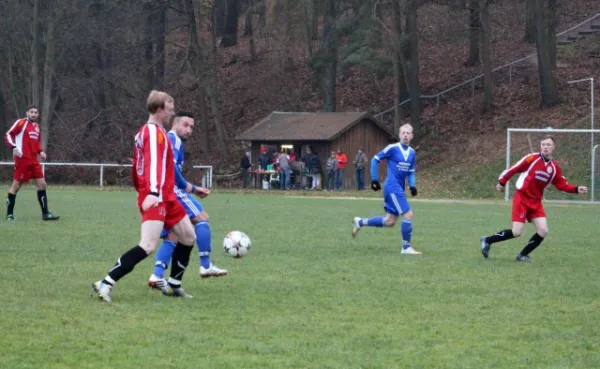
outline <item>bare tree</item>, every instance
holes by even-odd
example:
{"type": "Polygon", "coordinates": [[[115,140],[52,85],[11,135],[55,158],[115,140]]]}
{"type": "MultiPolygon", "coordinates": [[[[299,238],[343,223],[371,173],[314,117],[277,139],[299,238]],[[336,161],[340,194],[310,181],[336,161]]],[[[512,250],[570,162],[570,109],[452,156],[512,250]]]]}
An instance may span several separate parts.
{"type": "Polygon", "coordinates": [[[548,0],[548,20],[547,29],[548,47],[551,67],[556,69],[557,57],[557,0],[548,0]]]}
{"type": "Polygon", "coordinates": [[[483,66],[484,78],[484,110],[488,111],[492,109],[494,101],[493,94],[493,78],[490,54],[491,30],[491,26],[489,10],[489,0],[483,0],[483,3],[481,7],[481,57],[483,66]]]}
{"type": "Polygon", "coordinates": [[[31,103],[39,106],[41,102],[41,98],[40,96],[42,83],[41,79],[42,77],[39,69],[41,60],[40,55],[42,51],[42,47],[40,37],[41,32],[40,9],[40,0],[33,0],[33,8],[31,26],[31,34],[30,55],[31,59],[30,66],[30,93],[31,103]]]}
{"type": "Polygon", "coordinates": [[[335,23],[337,12],[335,0],[328,0],[325,16],[324,45],[326,56],[325,89],[325,110],[328,112],[335,112],[337,109],[336,92],[337,86],[336,82],[337,76],[338,53],[337,42],[337,31],[335,27],[335,23]]]}
{"type": "Polygon", "coordinates": [[[420,95],[419,58],[418,49],[418,26],[417,21],[418,5],[418,0],[409,0],[409,6],[407,12],[407,17],[409,34],[410,52],[410,89],[409,87],[411,102],[411,123],[417,138],[421,128],[420,110],[421,108],[420,95]]]}
{"type": "Polygon", "coordinates": [[[553,70],[551,63],[547,30],[547,21],[544,9],[544,0],[535,0],[536,35],[536,46],[538,61],[538,72],[540,84],[541,100],[540,106],[545,107],[550,107],[556,105],[559,101],[554,79],[553,70]]]}
{"type": "Polygon", "coordinates": [[[237,44],[238,23],[239,10],[238,12],[238,0],[226,0],[227,4],[227,12],[224,33],[221,42],[221,46],[226,47],[233,46],[237,44]]]}
{"type": "Polygon", "coordinates": [[[392,13],[393,23],[392,32],[393,38],[392,57],[392,61],[394,77],[394,99],[395,103],[394,108],[394,115],[393,132],[397,132],[400,126],[403,113],[400,104],[409,97],[409,93],[404,70],[407,63],[404,59],[403,47],[406,42],[406,37],[403,33],[402,20],[401,0],[392,0],[392,13]]]}
{"type": "Polygon", "coordinates": [[[480,42],[479,38],[480,34],[481,22],[480,14],[481,14],[480,4],[480,0],[469,0],[469,55],[468,59],[465,63],[466,66],[475,66],[479,64],[480,60],[479,51],[480,53],[480,42]]]}
{"type": "Polygon", "coordinates": [[[45,41],[46,48],[44,64],[44,77],[43,100],[41,112],[41,122],[40,126],[42,138],[42,149],[47,150],[51,123],[56,100],[53,95],[54,87],[54,76],[56,61],[56,45],[57,41],[56,34],[57,18],[55,10],[54,0],[45,0],[45,4],[48,8],[46,24],[45,41]]]}
{"type": "Polygon", "coordinates": [[[256,50],[254,33],[253,26],[254,4],[254,0],[249,0],[248,8],[245,14],[245,36],[249,37],[249,46],[250,62],[256,61],[256,50]]]}
{"type": "Polygon", "coordinates": [[[525,20],[526,20],[524,37],[523,38],[523,42],[528,43],[535,43],[536,41],[535,3],[536,0],[525,0],[525,20]]]}

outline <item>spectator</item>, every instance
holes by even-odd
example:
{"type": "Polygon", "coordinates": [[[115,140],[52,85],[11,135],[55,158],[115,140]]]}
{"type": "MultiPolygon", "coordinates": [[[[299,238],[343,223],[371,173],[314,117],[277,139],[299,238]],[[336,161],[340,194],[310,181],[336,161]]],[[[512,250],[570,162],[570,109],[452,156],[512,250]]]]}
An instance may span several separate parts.
{"type": "Polygon", "coordinates": [[[278,164],[280,172],[280,190],[286,190],[290,189],[291,169],[289,161],[289,157],[286,152],[282,150],[278,157],[278,164]]]}
{"type": "Polygon", "coordinates": [[[363,151],[360,148],[357,152],[354,162],[356,170],[357,190],[359,191],[364,190],[364,170],[367,162],[367,158],[363,151]]]}
{"type": "Polygon", "coordinates": [[[250,152],[246,152],[244,156],[242,158],[240,162],[241,177],[242,177],[243,184],[243,188],[247,188],[249,183],[250,175],[251,162],[250,157],[251,159],[251,154],[250,152]]]}
{"type": "Polygon", "coordinates": [[[312,189],[315,190],[320,188],[320,176],[322,164],[317,152],[313,150],[308,159],[309,163],[310,173],[312,177],[312,189]]]}
{"type": "Polygon", "coordinates": [[[335,190],[336,184],[336,175],[338,164],[336,157],[336,153],[332,150],[330,158],[327,161],[326,167],[327,173],[327,185],[326,189],[331,191],[335,190]]]}
{"type": "Polygon", "coordinates": [[[344,169],[346,165],[348,160],[346,155],[342,150],[341,148],[338,148],[338,151],[336,155],[336,159],[338,163],[337,165],[336,178],[336,184],[337,190],[341,190],[344,184],[344,169]]]}

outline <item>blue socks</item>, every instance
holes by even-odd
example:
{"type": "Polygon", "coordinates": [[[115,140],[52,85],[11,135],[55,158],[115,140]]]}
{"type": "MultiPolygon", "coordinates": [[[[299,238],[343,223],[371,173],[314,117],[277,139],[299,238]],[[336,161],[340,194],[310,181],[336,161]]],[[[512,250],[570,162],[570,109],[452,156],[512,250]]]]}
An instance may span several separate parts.
{"type": "Polygon", "coordinates": [[[364,219],[364,218],[359,221],[359,226],[364,227],[362,226],[379,227],[384,227],[384,217],[380,216],[376,216],[378,217],[367,218],[369,219],[364,219]]]}
{"type": "Polygon", "coordinates": [[[171,260],[171,257],[176,245],[176,243],[167,239],[165,239],[156,254],[156,259],[154,271],[154,275],[158,277],[164,278],[164,273],[168,266],[171,260]]]}
{"type": "Polygon", "coordinates": [[[407,249],[407,248],[411,247],[410,240],[411,242],[412,226],[412,220],[402,220],[401,231],[403,243],[403,249],[407,249]]]}
{"type": "Polygon", "coordinates": [[[209,223],[206,221],[201,221],[195,225],[196,240],[198,248],[200,259],[200,263],[202,267],[206,268],[210,267],[211,238],[211,231],[209,223]]]}

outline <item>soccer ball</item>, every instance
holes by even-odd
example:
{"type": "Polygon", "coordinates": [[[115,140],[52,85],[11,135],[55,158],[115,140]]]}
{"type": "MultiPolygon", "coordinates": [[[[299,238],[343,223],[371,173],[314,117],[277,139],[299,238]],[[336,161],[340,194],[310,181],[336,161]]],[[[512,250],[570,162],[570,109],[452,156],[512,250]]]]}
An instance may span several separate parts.
{"type": "Polygon", "coordinates": [[[223,243],[223,247],[226,254],[232,257],[236,258],[240,258],[246,255],[251,248],[251,241],[249,237],[244,233],[240,231],[232,231],[225,236],[223,243]]]}

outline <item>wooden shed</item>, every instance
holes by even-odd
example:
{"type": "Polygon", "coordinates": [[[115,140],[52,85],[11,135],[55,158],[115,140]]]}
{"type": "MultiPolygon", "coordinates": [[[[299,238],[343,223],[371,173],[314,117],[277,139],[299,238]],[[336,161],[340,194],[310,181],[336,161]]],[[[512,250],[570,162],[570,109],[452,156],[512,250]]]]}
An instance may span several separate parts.
{"type": "MultiPolygon", "coordinates": [[[[324,166],[332,151],[342,150],[348,158],[348,163],[344,170],[344,179],[343,188],[348,189],[357,189],[355,167],[352,163],[358,150],[362,149],[369,161],[365,170],[365,180],[367,188],[370,181],[370,159],[378,152],[392,142],[397,142],[397,137],[380,122],[365,112],[335,112],[331,113],[287,112],[272,112],[271,114],[235,138],[237,140],[251,142],[252,163],[257,163],[263,148],[272,149],[280,152],[284,149],[292,150],[300,157],[304,156],[308,146],[313,152],[317,152],[324,166]]],[[[383,180],[385,174],[385,165],[380,165],[380,176],[383,180]]],[[[323,175],[322,186],[326,183],[323,175]]]]}

